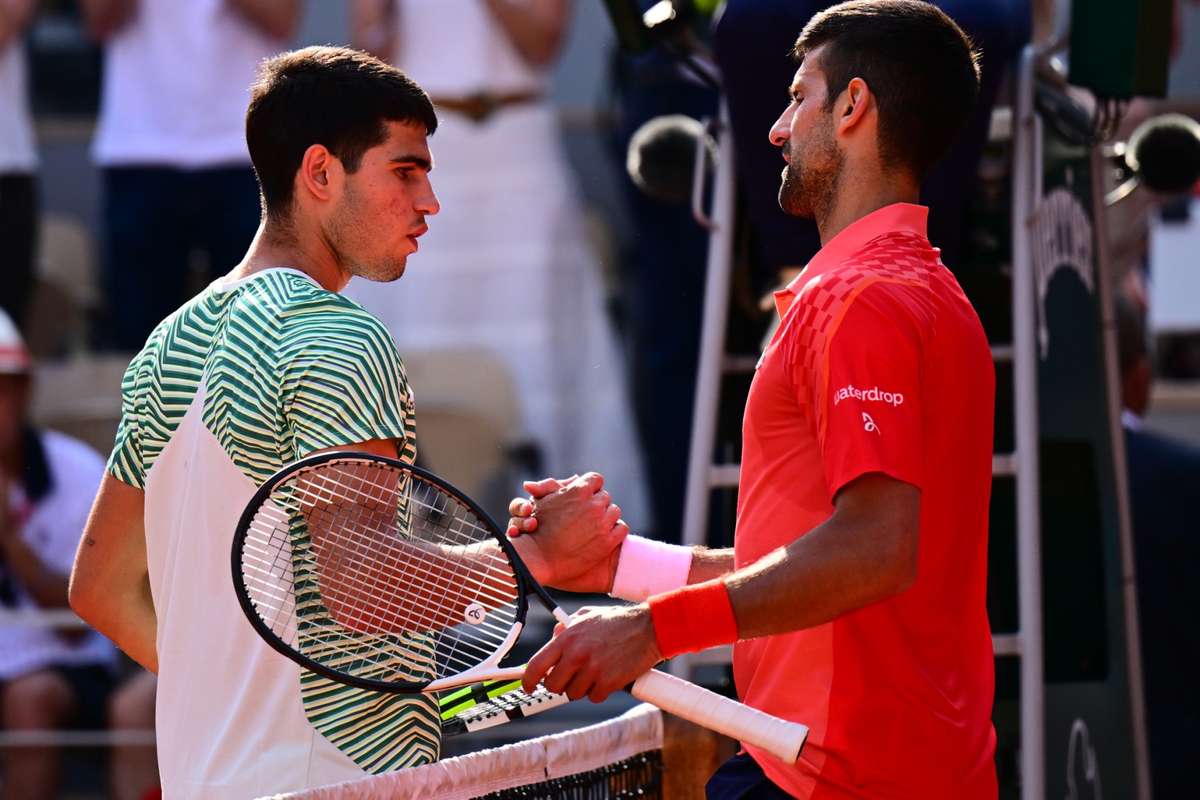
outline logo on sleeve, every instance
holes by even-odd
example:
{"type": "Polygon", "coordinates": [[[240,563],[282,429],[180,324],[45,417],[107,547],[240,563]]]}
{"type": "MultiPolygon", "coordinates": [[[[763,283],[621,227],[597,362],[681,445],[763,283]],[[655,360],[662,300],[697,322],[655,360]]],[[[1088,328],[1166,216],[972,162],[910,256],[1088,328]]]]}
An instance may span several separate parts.
{"type": "Polygon", "coordinates": [[[869,389],[861,389],[850,384],[834,392],[833,401],[834,406],[838,405],[842,400],[855,399],[860,401],[881,402],[896,407],[902,405],[904,401],[904,394],[886,391],[881,389],[877,386],[869,389]]]}
{"type": "Polygon", "coordinates": [[[873,432],[878,435],[882,435],[877,425],[871,416],[865,412],[862,412],[862,417],[864,424],[864,430],[868,432],[873,432]]]}

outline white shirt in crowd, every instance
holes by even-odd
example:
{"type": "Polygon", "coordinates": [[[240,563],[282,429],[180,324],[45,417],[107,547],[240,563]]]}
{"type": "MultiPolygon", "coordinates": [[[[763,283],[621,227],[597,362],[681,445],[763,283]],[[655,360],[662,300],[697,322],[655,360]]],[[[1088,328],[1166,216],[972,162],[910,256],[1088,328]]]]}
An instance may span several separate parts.
{"type": "MultiPolygon", "coordinates": [[[[26,509],[27,515],[19,534],[47,566],[65,576],[70,573],[79,540],[105,469],[105,461],[86,444],[54,431],[40,431],[52,483],[51,491],[30,507],[22,489],[15,485],[10,488],[9,509],[26,509]]],[[[51,666],[115,665],[116,649],[107,638],[89,628],[80,638],[68,639],[52,628],[16,625],[0,627],[0,683],[51,666]]],[[[16,609],[35,610],[40,608],[12,576],[7,576],[13,584],[16,609]]]]}
{"type": "Polygon", "coordinates": [[[499,21],[477,0],[401,0],[396,17],[398,24],[395,49],[396,65],[412,77],[434,98],[459,98],[478,92],[501,94],[544,90],[548,81],[548,70],[528,65],[510,41],[499,21]]]}
{"type": "Polygon", "coordinates": [[[18,40],[0,49],[0,150],[0,173],[32,173],[36,167],[37,158],[27,90],[26,58],[24,45],[18,40]]]}
{"type": "Polygon", "coordinates": [[[250,163],[243,129],[250,88],[259,62],[283,49],[286,44],[262,33],[224,0],[139,0],[134,17],[106,43],[100,116],[92,154],[101,167],[158,166],[191,169],[250,163]]]}

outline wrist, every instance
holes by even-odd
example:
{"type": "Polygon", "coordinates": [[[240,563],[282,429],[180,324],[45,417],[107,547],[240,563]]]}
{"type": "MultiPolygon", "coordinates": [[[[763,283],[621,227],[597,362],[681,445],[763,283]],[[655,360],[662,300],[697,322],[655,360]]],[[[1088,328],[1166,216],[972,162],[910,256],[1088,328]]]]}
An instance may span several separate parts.
{"type": "Polygon", "coordinates": [[[637,536],[630,535],[623,540],[613,571],[609,595],[628,600],[639,601],[686,586],[693,557],[693,548],[660,542],[637,536]]]}
{"type": "Polygon", "coordinates": [[[647,603],[654,626],[656,643],[661,657],[666,658],[735,642],[738,638],[737,624],[728,590],[723,580],[718,579],[685,587],[648,598],[647,603]]]}

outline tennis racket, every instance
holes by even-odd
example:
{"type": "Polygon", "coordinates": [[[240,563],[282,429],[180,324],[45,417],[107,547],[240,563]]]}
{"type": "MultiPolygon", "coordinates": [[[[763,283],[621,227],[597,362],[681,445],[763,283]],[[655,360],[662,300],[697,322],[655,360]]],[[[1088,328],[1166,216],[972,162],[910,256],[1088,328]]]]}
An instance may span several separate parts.
{"type": "MultiPolygon", "coordinates": [[[[567,623],[568,617],[534,579],[501,529],[472,501],[438,476],[396,460],[371,455],[336,452],[309,457],[280,470],[260,487],[240,519],[232,545],[232,573],[239,600],[251,624],[270,646],[307,669],[346,685],[382,692],[439,692],[487,680],[519,680],[525,668],[499,665],[520,636],[532,597],[545,606],[558,621],[567,623]]],[[[751,744],[793,764],[807,736],[808,727],[771,716],[657,670],[650,670],[628,688],[635,697],[693,722],[751,744]]]]}
{"type": "Polygon", "coordinates": [[[491,680],[439,693],[439,706],[443,737],[451,737],[474,732],[521,720],[570,702],[566,694],[552,693],[539,684],[531,693],[523,692],[520,681],[508,680],[491,680]]]}

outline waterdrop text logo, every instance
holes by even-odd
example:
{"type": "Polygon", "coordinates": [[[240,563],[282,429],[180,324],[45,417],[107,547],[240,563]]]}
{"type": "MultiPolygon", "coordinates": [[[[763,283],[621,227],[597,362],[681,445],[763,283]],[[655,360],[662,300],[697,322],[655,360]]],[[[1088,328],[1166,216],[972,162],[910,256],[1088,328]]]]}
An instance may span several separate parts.
{"type": "Polygon", "coordinates": [[[842,400],[853,399],[861,401],[880,402],[897,407],[904,403],[904,394],[886,391],[877,386],[869,389],[862,389],[852,385],[848,385],[835,391],[833,398],[834,406],[838,405],[842,400]]]}

